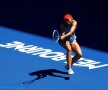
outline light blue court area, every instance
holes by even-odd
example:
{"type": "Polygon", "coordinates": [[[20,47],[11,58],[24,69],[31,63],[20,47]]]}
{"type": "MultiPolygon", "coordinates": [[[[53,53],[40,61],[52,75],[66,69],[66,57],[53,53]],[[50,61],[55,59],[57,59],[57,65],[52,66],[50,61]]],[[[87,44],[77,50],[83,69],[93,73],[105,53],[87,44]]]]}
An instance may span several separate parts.
{"type": "Polygon", "coordinates": [[[51,39],[44,37],[27,33],[21,32],[18,31],[13,29],[0,26],[0,90],[108,90],[108,53],[81,46],[83,53],[83,57],[77,62],[73,65],[73,69],[75,73],[74,75],[68,75],[67,72],[64,67],[66,64],[66,59],[65,55],[66,51],[57,43],[51,39]]]}

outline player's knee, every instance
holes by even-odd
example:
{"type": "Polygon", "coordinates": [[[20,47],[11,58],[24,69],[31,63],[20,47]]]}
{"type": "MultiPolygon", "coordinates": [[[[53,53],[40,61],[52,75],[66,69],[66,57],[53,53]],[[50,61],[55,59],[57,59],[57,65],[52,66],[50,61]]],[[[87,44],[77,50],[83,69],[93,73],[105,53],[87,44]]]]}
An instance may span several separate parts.
{"type": "Polygon", "coordinates": [[[79,58],[82,57],[82,52],[78,53],[77,55],[79,58]]]}
{"type": "Polygon", "coordinates": [[[71,49],[67,49],[67,52],[70,53],[73,51],[71,49]]]}
{"type": "Polygon", "coordinates": [[[70,48],[66,50],[69,52],[72,52],[72,49],[70,48]]]}

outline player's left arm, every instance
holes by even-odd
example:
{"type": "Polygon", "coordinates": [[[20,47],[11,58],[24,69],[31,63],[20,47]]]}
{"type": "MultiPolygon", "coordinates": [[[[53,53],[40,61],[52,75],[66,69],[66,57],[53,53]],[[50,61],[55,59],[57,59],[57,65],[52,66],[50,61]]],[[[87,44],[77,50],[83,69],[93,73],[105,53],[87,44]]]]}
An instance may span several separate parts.
{"type": "Polygon", "coordinates": [[[77,25],[77,21],[75,20],[73,20],[72,23],[72,27],[71,27],[69,32],[67,34],[63,35],[62,39],[64,39],[68,37],[74,33],[76,29],[77,25]]]}

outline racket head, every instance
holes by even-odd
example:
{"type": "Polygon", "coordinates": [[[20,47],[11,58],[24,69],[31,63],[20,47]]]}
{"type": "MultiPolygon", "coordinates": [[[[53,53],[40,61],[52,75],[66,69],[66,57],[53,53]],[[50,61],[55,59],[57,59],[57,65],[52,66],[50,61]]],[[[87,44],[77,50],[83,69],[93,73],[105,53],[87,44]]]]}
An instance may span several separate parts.
{"type": "Polygon", "coordinates": [[[58,30],[54,30],[53,32],[53,36],[52,34],[54,40],[55,40],[57,43],[60,37],[58,30]]]}

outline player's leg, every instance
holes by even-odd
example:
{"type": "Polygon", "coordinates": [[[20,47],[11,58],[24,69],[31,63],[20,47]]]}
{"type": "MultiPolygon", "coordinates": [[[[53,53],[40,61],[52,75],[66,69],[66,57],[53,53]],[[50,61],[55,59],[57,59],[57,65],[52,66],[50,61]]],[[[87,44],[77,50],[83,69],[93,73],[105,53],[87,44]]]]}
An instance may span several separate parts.
{"type": "Polygon", "coordinates": [[[59,43],[67,52],[66,56],[67,62],[67,66],[66,64],[65,68],[68,69],[68,74],[74,74],[73,70],[71,69],[72,63],[72,59],[71,55],[72,49],[69,41],[62,41],[62,39],[59,43]]]}
{"type": "Polygon", "coordinates": [[[74,63],[82,57],[82,51],[78,43],[75,41],[75,42],[71,44],[71,47],[72,49],[75,53],[75,55],[72,59],[72,65],[74,63]]]}
{"type": "Polygon", "coordinates": [[[67,60],[67,62],[68,74],[74,74],[74,73],[71,66],[72,66],[72,59],[71,55],[72,49],[70,43],[71,42],[66,41],[65,45],[67,52],[66,56],[67,60]]]}
{"type": "Polygon", "coordinates": [[[71,55],[72,50],[69,42],[66,42],[65,45],[65,47],[67,51],[66,56],[67,60],[67,64],[68,68],[71,68],[72,59],[70,58],[72,58],[71,55]]]}

